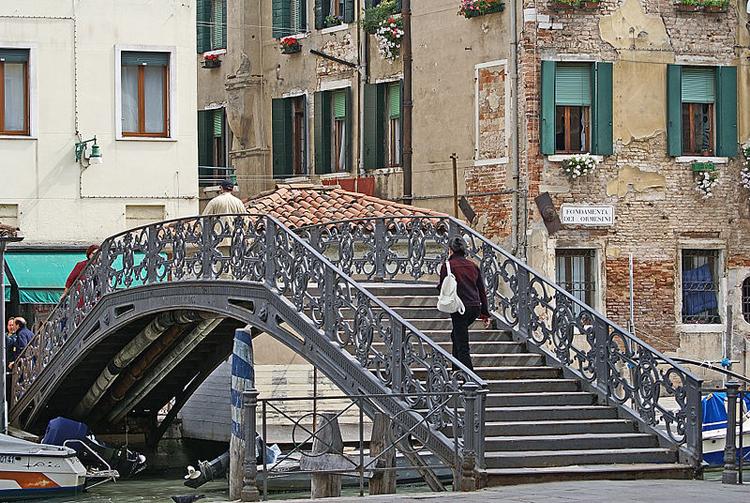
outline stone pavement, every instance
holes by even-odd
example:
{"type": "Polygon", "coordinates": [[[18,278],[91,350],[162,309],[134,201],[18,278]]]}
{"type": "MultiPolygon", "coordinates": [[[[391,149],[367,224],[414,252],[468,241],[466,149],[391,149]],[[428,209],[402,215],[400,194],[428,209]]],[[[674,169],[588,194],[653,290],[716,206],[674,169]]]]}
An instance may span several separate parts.
{"type": "MultiPolygon", "coordinates": [[[[648,502],[711,503],[750,503],[750,484],[731,486],[716,481],[677,480],[638,480],[634,481],[586,481],[564,482],[496,487],[472,493],[425,493],[364,497],[346,497],[325,499],[325,503],[382,503],[386,502],[403,503],[427,503],[450,500],[455,503],[612,503],[648,502]]],[[[287,503],[307,501],[311,500],[287,500],[287,503]]]]}

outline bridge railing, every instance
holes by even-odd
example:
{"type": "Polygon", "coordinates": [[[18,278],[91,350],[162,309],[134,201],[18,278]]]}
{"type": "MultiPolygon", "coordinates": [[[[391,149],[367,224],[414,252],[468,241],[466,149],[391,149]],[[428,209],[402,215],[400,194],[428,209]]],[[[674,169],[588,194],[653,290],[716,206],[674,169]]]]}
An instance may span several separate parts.
{"type": "Polygon", "coordinates": [[[53,363],[60,350],[105,296],[119,290],[158,283],[188,281],[237,281],[263,283],[279,296],[277,301],[291,303],[298,314],[307,317],[331,352],[347,351],[347,361],[355,360],[370,382],[376,381],[378,393],[409,396],[402,405],[394,408],[392,400],[389,405],[406,429],[414,429],[416,437],[442,459],[450,459],[458,442],[462,452],[471,453],[482,463],[484,382],[393,310],[370,293],[301,237],[270,216],[247,214],[191,217],[156,223],[130,230],[107,239],[76,281],[52,312],[37,335],[20,355],[13,370],[13,404],[22,403],[42,372],[53,363]],[[457,417],[453,412],[455,405],[435,398],[435,393],[460,393],[462,414],[457,417]],[[448,425],[458,425],[461,436],[452,440],[442,433],[448,425]],[[425,411],[422,419],[412,417],[415,410],[425,411]],[[430,425],[427,431],[420,422],[430,425]]]}
{"type": "Polygon", "coordinates": [[[479,264],[486,286],[489,306],[495,317],[558,364],[589,384],[602,400],[619,406],[621,410],[658,435],[667,443],[678,447],[683,461],[699,467],[702,457],[701,426],[701,380],[685,368],[613,322],[460,221],[450,217],[384,217],[336,222],[303,228],[299,232],[348,275],[371,280],[414,281],[435,278],[447,256],[447,243],[451,236],[462,236],[469,246],[467,256],[479,264]]]}

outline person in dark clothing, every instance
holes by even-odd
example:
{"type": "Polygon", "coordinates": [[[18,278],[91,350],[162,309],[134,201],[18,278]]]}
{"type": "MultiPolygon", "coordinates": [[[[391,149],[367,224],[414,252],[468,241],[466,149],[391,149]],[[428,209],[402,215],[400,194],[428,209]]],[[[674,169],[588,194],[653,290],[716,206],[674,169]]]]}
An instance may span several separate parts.
{"type": "MultiPolygon", "coordinates": [[[[449,259],[451,270],[456,279],[457,285],[457,294],[465,306],[465,314],[455,313],[451,314],[453,328],[451,334],[453,356],[473,371],[469,345],[469,327],[477,318],[481,318],[488,328],[490,322],[487,299],[482,276],[478,266],[472,261],[466,258],[466,243],[461,237],[454,237],[449,242],[450,255],[449,259]]],[[[439,292],[447,273],[447,269],[444,263],[440,271],[440,279],[437,287],[439,292]]]]}
{"type": "Polygon", "coordinates": [[[21,317],[16,317],[14,320],[16,330],[14,334],[8,338],[9,347],[10,349],[11,359],[8,366],[11,370],[16,359],[33,338],[34,336],[33,332],[27,328],[25,319],[21,317]]]}
{"type": "Polygon", "coordinates": [[[78,262],[73,269],[66,280],[64,293],[67,293],[70,288],[73,284],[78,278],[86,267],[93,256],[98,251],[100,247],[96,244],[89,246],[86,252],[86,259],[78,262]]]}

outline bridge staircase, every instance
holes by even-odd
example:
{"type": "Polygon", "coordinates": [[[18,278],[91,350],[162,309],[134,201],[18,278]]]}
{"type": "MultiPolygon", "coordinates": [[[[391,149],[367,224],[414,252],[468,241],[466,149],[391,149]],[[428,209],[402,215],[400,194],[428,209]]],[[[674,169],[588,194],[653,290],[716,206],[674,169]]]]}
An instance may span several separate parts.
{"type": "Polygon", "coordinates": [[[274,337],[315,365],[345,393],[370,396],[362,405],[369,417],[379,412],[392,416],[396,429],[452,467],[462,484],[499,484],[579,478],[689,477],[700,473],[700,379],[576,299],[462,223],[449,217],[391,217],[334,222],[293,231],[271,216],[251,214],[193,217],[147,225],[107,239],[77,282],[64,297],[14,366],[10,419],[20,427],[38,431],[54,415],[68,415],[117,429],[128,416],[150,417],[157,432],[165,429],[155,421],[156,412],[171,402],[174,411],[219,362],[229,356],[233,329],[244,324],[274,337]],[[494,322],[501,329],[473,331],[474,372],[450,356],[450,321],[435,311],[435,277],[446,256],[446,244],[451,236],[462,236],[469,244],[469,255],[482,269],[494,322]]]}

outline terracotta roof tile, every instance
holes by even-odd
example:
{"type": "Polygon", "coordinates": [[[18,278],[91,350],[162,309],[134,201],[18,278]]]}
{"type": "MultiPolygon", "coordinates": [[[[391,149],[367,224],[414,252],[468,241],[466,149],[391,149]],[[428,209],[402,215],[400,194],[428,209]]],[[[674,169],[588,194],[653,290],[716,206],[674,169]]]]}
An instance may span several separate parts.
{"type": "Polygon", "coordinates": [[[280,185],[274,191],[264,192],[246,202],[246,206],[249,212],[266,213],[271,214],[290,227],[295,228],[346,219],[397,216],[446,216],[441,213],[426,209],[381,199],[363,194],[345,191],[338,186],[330,185],[324,186],[308,184],[280,185]]]}

